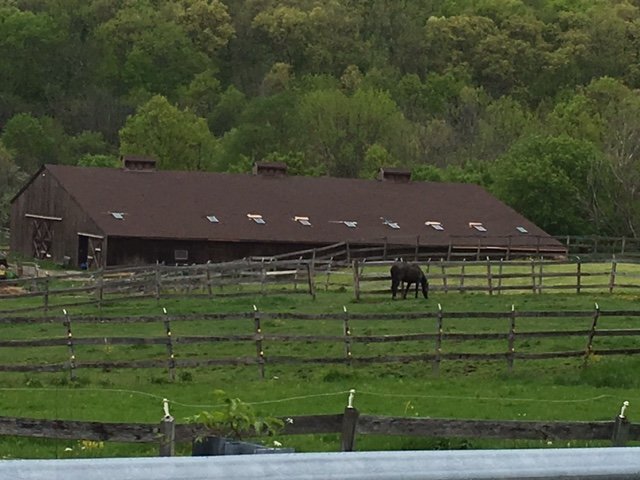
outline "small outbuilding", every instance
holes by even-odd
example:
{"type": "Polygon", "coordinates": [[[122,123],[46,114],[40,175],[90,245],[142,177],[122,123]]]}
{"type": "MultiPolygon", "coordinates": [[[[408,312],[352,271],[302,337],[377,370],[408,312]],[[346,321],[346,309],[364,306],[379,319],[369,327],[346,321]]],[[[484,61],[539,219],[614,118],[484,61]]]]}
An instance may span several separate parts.
{"type": "Polygon", "coordinates": [[[505,252],[542,255],[562,255],[567,252],[561,243],[477,185],[412,181],[408,170],[382,168],[377,180],[295,176],[287,175],[285,164],[257,163],[252,174],[236,174],[186,171],[157,171],[153,159],[126,156],[120,169],[44,165],[12,199],[11,250],[22,254],[88,268],[127,264],[164,262],[168,264],[214,262],[253,256],[265,256],[324,246],[344,241],[354,245],[414,245],[432,251],[435,257],[454,250],[474,247],[485,252],[505,252]]]}

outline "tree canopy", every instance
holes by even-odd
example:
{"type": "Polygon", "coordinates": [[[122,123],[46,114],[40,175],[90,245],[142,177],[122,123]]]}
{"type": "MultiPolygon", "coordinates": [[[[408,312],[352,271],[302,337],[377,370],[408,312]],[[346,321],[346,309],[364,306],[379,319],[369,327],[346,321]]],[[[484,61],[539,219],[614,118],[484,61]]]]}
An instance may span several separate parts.
{"type": "MultiPolygon", "coordinates": [[[[243,172],[256,160],[282,160],[297,174],[371,178],[380,165],[412,168],[415,179],[479,183],[551,233],[640,235],[640,3],[636,0],[478,0],[471,2],[448,0],[161,0],[0,0],[0,152],[3,198],[45,163],[114,167],[120,153],[155,155],[160,168],[243,172]]],[[[0,223],[6,223],[6,199],[0,206],[0,223]]]]}

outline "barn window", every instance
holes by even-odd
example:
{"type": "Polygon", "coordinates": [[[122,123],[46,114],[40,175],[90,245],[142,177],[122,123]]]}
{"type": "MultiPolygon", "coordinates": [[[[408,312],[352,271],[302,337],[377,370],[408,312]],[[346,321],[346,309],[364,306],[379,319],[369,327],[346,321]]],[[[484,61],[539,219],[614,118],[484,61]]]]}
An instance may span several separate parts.
{"type": "Polygon", "coordinates": [[[445,229],[444,228],[441,223],[442,222],[434,221],[427,221],[426,220],[425,225],[432,227],[435,230],[439,231],[443,231],[445,229]]]}
{"type": "Polygon", "coordinates": [[[219,223],[219,219],[214,215],[209,215],[205,217],[207,218],[207,220],[212,223],[219,223]]]}
{"type": "Polygon", "coordinates": [[[525,227],[521,226],[517,226],[516,229],[519,232],[523,234],[529,233],[528,232],[528,231],[525,227]]]}
{"type": "Polygon", "coordinates": [[[267,223],[266,222],[263,218],[262,215],[256,214],[247,214],[247,217],[252,220],[257,224],[263,225],[267,223]]]}
{"type": "Polygon", "coordinates": [[[188,250],[182,249],[178,249],[174,250],[174,260],[177,261],[184,261],[188,260],[188,250]]]}
{"type": "Polygon", "coordinates": [[[112,216],[116,219],[120,220],[124,220],[124,213],[122,212],[110,212],[112,216]]]}
{"type": "Polygon", "coordinates": [[[398,223],[381,217],[383,221],[383,224],[388,226],[393,229],[400,229],[400,227],[398,223]]]}
{"type": "Polygon", "coordinates": [[[294,220],[302,225],[307,226],[311,226],[311,221],[310,223],[309,217],[297,216],[296,217],[295,215],[294,220]]]}
{"type": "Polygon", "coordinates": [[[487,229],[485,228],[481,222],[469,222],[469,227],[472,228],[476,229],[478,231],[483,232],[487,232],[487,229]]]}

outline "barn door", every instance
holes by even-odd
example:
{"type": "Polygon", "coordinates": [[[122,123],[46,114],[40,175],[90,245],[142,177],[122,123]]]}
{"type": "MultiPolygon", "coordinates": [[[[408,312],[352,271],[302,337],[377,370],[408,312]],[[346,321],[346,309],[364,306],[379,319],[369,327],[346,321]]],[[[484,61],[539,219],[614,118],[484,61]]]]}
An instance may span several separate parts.
{"type": "Polygon", "coordinates": [[[89,269],[98,269],[102,267],[103,255],[103,237],[95,235],[85,234],[78,233],[78,261],[79,267],[89,269]]]}
{"type": "Polygon", "coordinates": [[[52,257],[51,256],[53,241],[53,221],[47,219],[37,218],[32,218],[32,245],[34,258],[43,259],[52,257]]]}

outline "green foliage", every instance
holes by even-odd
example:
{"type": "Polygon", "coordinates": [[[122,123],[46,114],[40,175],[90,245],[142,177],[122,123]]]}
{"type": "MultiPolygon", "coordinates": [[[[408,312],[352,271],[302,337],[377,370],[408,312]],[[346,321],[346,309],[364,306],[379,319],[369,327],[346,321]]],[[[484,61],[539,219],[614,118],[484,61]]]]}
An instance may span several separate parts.
{"type": "Polygon", "coordinates": [[[283,428],[284,422],[279,418],[259,415],[252,406],[238,398],[229,397],[223,390],[217,390],[213,393],[222,403],[222,410],[203,411],[186,419],[187,423],[197,423],[207,428],[207,433],[222,437],[240,439],[244,436],[255,437],[253,436],[271,435],[283,428]]]}
{"type": "Polygon", "coordinates": [[[64,163],[69,160],[68,148],[68,140],[62,128],[54,119],[47,117],[38,118],[28,114],[17,114],[7,122],[0,138],[2,142],[12,153],[16,165],[28,173],[34,173],[42,164],[51,164],[64,163]]]}
{"type": "Polygon", "coordinates": [[[80,158],[77,164],[79,166],[93,167],[97,167],[118,168],[120,165],[120,161],[117,157],[108,155],[94,155],[88,154],[80,158]]]}
{"type": "MultiPolygon", "coordinates": [[[[568,227],[619,235],[640,236],[640,171],[636,140],[640,126],[640,10],[634,2],[615,0],[450,0],[426,1],[260,0],[151,0],[110,2],[102,0],[0,1],[0,137],[20,170],[32,174],[42,163],[110,164],[96,158],[124,151],[158,156],[161,168],[245,171],[255,161],[269,157],[287,159],[292,172],[368,178],[383,164],[415,169],[414,178],[471,181],[489,185],[497,162],[532,135],[558,137],[565,134],[578,142],[590,142],[599,153],[579,193],[581,208],[547,222],[548,228],[568,227]],[[575,224],[581,214],[589,221],[575,224]],[[442,170],[424,170],[425,164],[442,170]]],[[[558,180],[556,165],[542,167],[552,178],[553,191],[566,190],[575,179],[558,180]]],[[[534,175],[541,166],[529,167],[534,175]]]]}
{"type": "Polygon", "coordinates": [[[589,209],[590,195],[589,187],[592,171],[596,169],[599,159],[599,154],[592,144],[565,136],[555,137],[532,136],[524,139],[513,146],[506,155],[499,159],[492,168],[493,190],[496,195],[549,233],[558,235],[572,233],[590,233],[593,228],[589,209]]]}
{"type": "Polygon", "coordinates": [[[181,110],[169,103],[167,99],[161,96],[155,96],[144,105],[139,108],[136,114],[128,118],[126,124],[120,132],[121,148],[121,153],[149,155],[158,159],[159,167],[163,169],[204,170],[212,168],[215,157],[216,140],[210,132],[205,120],[186,110],[181,110]]]}
{"type": "Polygon", "coordinates": [[[0,226],[8,226],[10,210],[10,203],[11,199],[22,185],[27,180],[28,176],[15,164],[11,155],[0,141],[0,226]]]}

